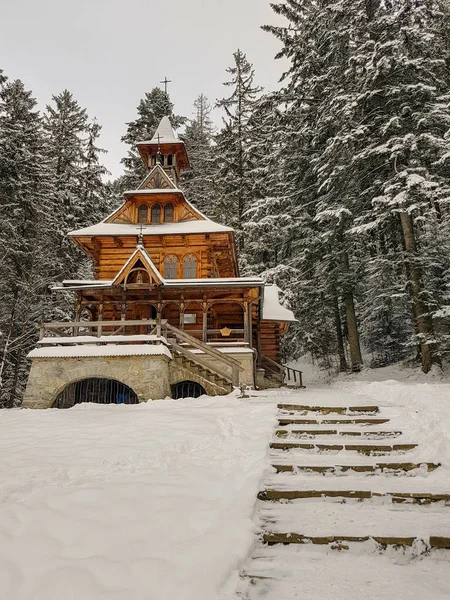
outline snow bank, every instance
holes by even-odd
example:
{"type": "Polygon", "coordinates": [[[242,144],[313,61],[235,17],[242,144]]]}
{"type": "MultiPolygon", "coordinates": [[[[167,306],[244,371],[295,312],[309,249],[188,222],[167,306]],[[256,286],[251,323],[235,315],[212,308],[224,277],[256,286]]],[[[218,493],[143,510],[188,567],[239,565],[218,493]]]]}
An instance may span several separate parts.
{"type": "Polygon", "coordinates": [[[223,598],[223,587],[236,580],[239,567],[253,545],[255,528],[252,515],[274,421],[275,404],[227,397],[203,398],[194,400],[164,401],[135,406],[83,405],[67,410],[30,411],[22,410],[0,411],[0,598],[11,600],[193,600],[212,600],[223,598]]]}

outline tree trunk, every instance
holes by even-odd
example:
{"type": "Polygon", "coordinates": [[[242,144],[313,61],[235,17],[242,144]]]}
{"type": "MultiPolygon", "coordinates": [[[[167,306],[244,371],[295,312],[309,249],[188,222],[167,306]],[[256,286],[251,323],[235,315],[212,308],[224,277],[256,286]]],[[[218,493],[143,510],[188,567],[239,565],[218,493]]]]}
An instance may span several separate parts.
{"type": "Polygon", "coordinates": [[[360,371],[363,363],[360,346],[355,309],[354,304],[353,296],[351,292],[348,292],[344,294],[343,298],[346,314],[349,347],[350,349],[350,356],[352,368],[353,371],[360,371]]]}
{"type": "MultiPolygon", "coordinates": [[[[351,367],[353,371],[360,371],[363,364],[360,345],[355,308],[354,304],[353,293],[349,282],[346,282],[345,289],[343,295],[343,299],[346,315],[347,331],[350,353],[351,367]]],[[[350,273],[348,253],[344,251],[342,256],[343,258],[343,263],[344,271],[349,277],[350,273]]]]}
{"type": "Polygon", "coordinates": [[[414,258],[417,253],[417,249],[413,222],[411,216],[405,212],[400,214],[400,218],[406,252],[413,258],[408,264],[411,283],[410,287],[412,300],[412,311],[415,324],[419,339],[421,357],[422,369],[424,373],[428,373],[434,363],[441,366],[441,361],[438,352],[438,345],[433,341],[429,344],[430,337],[432,341],[434,336],[432,319],[427,304],[422,300],[423,288],[421,268],[414,263],[414,258]]]}
{"type": "Polygon", "coordinates": [[[344,372],[348,370],[347,360],[345,355],[344,340],[342,330],[342,325],[339,307],[337,295],[334,291],[333,295],[334,313],[335,317],[336,333],[338,350],[339,362],[339,371],[344,372]]]}

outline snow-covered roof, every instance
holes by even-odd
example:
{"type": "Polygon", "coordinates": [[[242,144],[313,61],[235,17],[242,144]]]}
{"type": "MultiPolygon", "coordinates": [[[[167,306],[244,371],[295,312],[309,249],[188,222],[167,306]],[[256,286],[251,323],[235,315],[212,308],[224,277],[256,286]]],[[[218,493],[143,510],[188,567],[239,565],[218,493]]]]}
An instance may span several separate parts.
{"type": "Polygon", "coordinates": [[[167,347],[163,344],[154,345],[138,344],[133,345],[110,345],[106,346],[90,345],[68,346],[58,346],[39,348],[32,350],[28,355],[29,358],[56,358],[108,356],[136,356],[140,355],[147,356],[160,356],[164,355],[171,359],[173,357],[167,347]]]}
{"type": "Polygon", "coordinates": [[[174,188],[154,188],[142,189],[138,188],[133,190],[127,190],[124,192],[124,196],[135,195],[151,195],[170,194],[183,193],[181,189],[173,187],[174,188]]]}
{"type": "MultiPolygon", "coordinates": [[[[179,235],[195,233],[204,233],[233,232],[232,228],[219,224],[209,220],[192,220],[183,222],[143,225],[142,230],[143,235],[179,235]]],[[[71,231],[67,235],[71,237],[104,235],[109,236],[137,236],[141,229],[141,225],[129,223],[110,223],[103,222],[77,230],[71,231]]]]}
{"type": "Polygon", "coordinates": [[[226,287],[247,286],[259,286],[263,284],[262,278],[256,277],[237,277],[235,278],[209,278],[164,280],[164,285],[168,287],[187,287],[222,286],[226,287]]]}
{"type": "Polygon", "coordinates": [[[297,320],[292,311],[281,305],[279,301],[279,295],[280,289],[275,285],[264,285],[263,310],[262,319],[266,320],[288,322],[296,322],[297,320]]]}
{"type": "Polygon", "coordinates": [[[116,334],[114,335],[108,335],[99,337],[91,335],[65,336],[45,337],[38,341],[37,344],[42,346],[47,345],[82,344],[114,343],[129,342],[160,342],[167,345],[167,339],[163,336],[146,334],[124,335],[116,334]]]}
{"type": "Polygon", "coordinates": [[[150,141],[146,141],[138,142],[138,145],[149,144],[158,144],[183,143],[176,135],[173,129],[168,116],[164,116],[161,120],[153,137],[150,141]],[[160,141],[158,141],[158,134],[160,137],[160,141]]]}
{"type": "MultiPolygon", "coordinates": [[[[161,275],[160,278],[163,286],[168,288],[199,287],[259,287],[263,286],[263,280],[258,277],[215,278],[178,279],[164,279],[161,275]]],[[[94,289],[101,288],[110,288],[115,280],[98,280],[94,283],[92,280],[82,281],[63,280],[62,286],[55,286],[51,288],[54,290],[73,290],[90,288],[94,289]]],[[[283,310],[287,310],[282,307],[283,310]]]]}

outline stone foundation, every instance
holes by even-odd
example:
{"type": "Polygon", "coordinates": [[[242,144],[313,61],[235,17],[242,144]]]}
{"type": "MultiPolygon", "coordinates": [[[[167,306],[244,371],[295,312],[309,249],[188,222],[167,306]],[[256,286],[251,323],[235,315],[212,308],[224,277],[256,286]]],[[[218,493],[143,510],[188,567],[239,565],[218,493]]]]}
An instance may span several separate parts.
{"type": "MultiPolygon", "coordinates": [[[[51,408],[59,394],[69,385],[77,381],[92,378],[103,378],[116,380],[126,385],[134,391],[140,402],[161,399],[171,396],[171,385],[186,380],[197,382],[204,387],[209,395],[227,393],[213,382],[206,381],[197,374],[179,366],[166,355],[131,355],[127,356],[34,357],[23,403],[24,408],[51,408]]],[[[244,352],[230,352],[226,354],[238,360],[244,369],[240,374],[240,383],[254,387],[253,362],[254,353],[250,350],[244,352]]],[[[231,376],[231,368],[224,364],[202,354],[201,358],[213,368],[216,366],[231,376]]]]}
{"type": "Polygon", "coordinates": [[[29,408],[50,408],[58,396],[69,384],[84,379],[96,377],[116,380],[130,387],[136,394],[140,402],[150,400],[162,399],[171,395],[169,379],[169,357],[162,355],[154,356],[134,356],[96,357],[34,358],[22,407],[29,408]]]}

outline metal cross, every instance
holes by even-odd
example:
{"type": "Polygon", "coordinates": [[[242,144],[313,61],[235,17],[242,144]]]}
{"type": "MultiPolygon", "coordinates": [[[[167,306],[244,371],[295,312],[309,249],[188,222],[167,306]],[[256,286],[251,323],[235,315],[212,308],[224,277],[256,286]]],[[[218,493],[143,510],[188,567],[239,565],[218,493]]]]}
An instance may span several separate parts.
{"type": "Polygon", "coordinates": [[[159,82],[163,84],[164,84],[165,88],[165,93],[167,96],[168,92],[168,83],[171,83],[172,81],[167,79],[167,76],[164,77],[166,78],[162,81],[159,82]]]}

